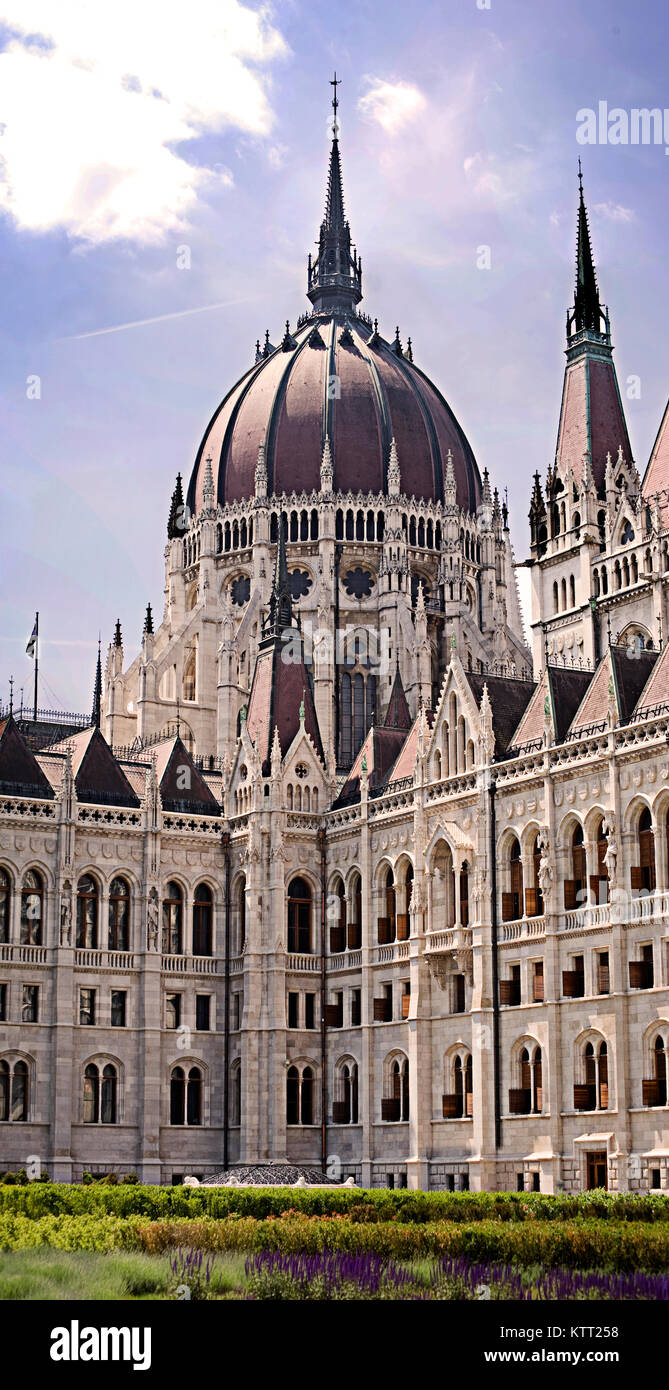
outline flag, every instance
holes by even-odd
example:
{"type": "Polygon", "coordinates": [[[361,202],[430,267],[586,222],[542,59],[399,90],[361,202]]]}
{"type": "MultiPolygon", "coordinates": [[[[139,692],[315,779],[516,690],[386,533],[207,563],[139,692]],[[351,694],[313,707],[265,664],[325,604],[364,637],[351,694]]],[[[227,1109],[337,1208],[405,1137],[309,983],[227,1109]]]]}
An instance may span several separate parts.
{"type": "Polygon", "coordinates": [[[34,658],[36,654],[36,650],[38,633],[38,629],[37,620],[36,620],[30,637],[26,649],[26,653],[32,658],[34,658]]]}

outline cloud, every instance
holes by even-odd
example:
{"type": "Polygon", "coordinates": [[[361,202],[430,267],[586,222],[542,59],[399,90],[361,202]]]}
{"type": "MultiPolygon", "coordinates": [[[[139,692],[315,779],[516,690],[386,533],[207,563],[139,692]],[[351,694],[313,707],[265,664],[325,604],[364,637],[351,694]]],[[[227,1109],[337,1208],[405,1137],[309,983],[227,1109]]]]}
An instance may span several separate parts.
{"type": "Polygon", "coordinates": [[[593,205],[593,212],[603,219],[618,222],[632,222],[635,218],[635,212],[631,209],[609,201],[604,203],[598,203],[593,205]]]}
{"type": "Polygon", "coordinates": [[[411,83],[400,81],[392,83],[368,77],[369,91],[358,100],[358,110],[364,116],[376,122],[389,134],[394,134],[420,114],[426,106],[426,99],[418,87],[411,83]]]}
{"type": "Polygon", "coordinates": [[[520,154],[509,159],[501,159],[493,154],[485,154],[480,151],[464,159],[463,166],[466,177],[477,197],[497,205],[513,201],[523,194],[527,187],[532,167],[532,162],[527,154],[520,154]]]}
{"type": "MultiPolygon", "coordinates": [[[[264,9],[250,10],[237,0],[191,0],[185,9],[148,0],[116,0],[112,10],[79,0],[0,0],[0,16],[11,35],[0,57],[0,204],[19,227],[38,232],[61,228],[75,238],[94,243],[127,237],[142,242],[158,241],[185,222],[199,194],[217,178],[198,161],[193,146],[185,159],[181,145],[234,127],[258,139],[270,134],[274,118],[265,89],[271,64],[287,56],[286,44],[264,9]]],[[[232,182],[227,172],[216,181],[232,182]]]]}

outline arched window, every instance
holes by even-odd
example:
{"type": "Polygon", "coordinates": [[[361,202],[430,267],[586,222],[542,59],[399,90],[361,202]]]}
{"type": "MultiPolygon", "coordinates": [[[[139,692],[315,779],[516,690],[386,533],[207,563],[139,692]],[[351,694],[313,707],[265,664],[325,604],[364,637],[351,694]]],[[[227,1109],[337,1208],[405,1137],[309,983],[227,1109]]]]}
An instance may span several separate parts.
{"type": "Polygon", "coordinates": [[[572,608],[576,606],[575,591],[575,581],[573,573],[569,578],[569,593],[570,605],[572,608]]]}
{"type": "Polygon", "coordinates": [[[167,885],[162,907],[162,954],[183,954],[183,895],[180,887],[175,881],[170,881],[167,885]]]}
{"type": "Polygon", "coordinates": [[[540,869],[542,854],[539,843],[539,839],[537,835],[533,841],[532,854],[532,876],[533,882],[532,889],[528,889],[525,895],[525,914],[529,917],[542,915],[544,910],[543,899],[540,884],[540,869]]]}
{"type": "Polygon", "coordinates": [[[354,540],[354,518],[353,511],[349,509],[346,513],[345,525],[346,539],[354,540]]]}
{"type": "Polygon", "coordinates": [[[97,1064],[90,1063],[85,1067],[83,1085],[83,1124],[117,1124],[117,1085],[118,1081],[116,1067],[110,1063],[104,1064],[101,1069],[97,1064]]]}
{"type": "Polygon", "coordinates": [[[639,817],[637,837],[638,847],[638,865],[631,867],[631,889],[642,895],[654,892],[656,887],[654,836],[650,811],[646,806],[639,817]]]}
{"type": "Polygon", "coordinates": [[[130,892],[127,882],[122,877],[116,877],[111,882],[109,894],[108,923],[108,949],[112,951],[129,951],[129,926],[130,892]]]}
{"type": "Polygon", "coordinates": [[[233,1063],[231,1068],[230,1089],[230,1124],[238,1127],[241,1123],[242,1101],[241,1078],[241,1061],[238,1060],[233,1063]]]}
{"type": "Polygon", "coordinates": [[[343,766],[348,767],[352,760],[352,701],[351,676],[347,671],[341,674],[341,759],[343,766]]]}
{"type": "Polygon", "coordinates": [[[0,1063],[0,1121],[23,1122],[28,1121],[29,1091],[29,1076],[27,1063],[19,1060],[12,1064],[3,1059],[0,1063]]]}
{"type": "Polygon", "coordinates": [[[172,1070],[170,1081],[170,1125],[176,1125],[185,1124],[185,1074],[182,1067],[178,1066],[172,1070]]]}
{"type": "Polygon", "coordinates": [[[346,1061],[339,1064],[335,1073],[335,1098],[333,1102],[333,1124],[358,1124],[358,1067],[356,1063],[351,1061],[346,1061]]]}
{"type": "Polygon", "coordinates": [[[44,899],[44,882],[41,875],[36,870],[29,870],[24,874],[21,893],[21,914],[20,937],[22,944],[42,945],[42,930],[44,899]]]}
{"type": "Polygon", "coordinates": [[[508,850],[508,891],[502,893],[502,921],[512,921],[520,919],[523,914],[523,871],[520,846],[518,839],[514,837],[508,850]]]}
{"type": "Polygon", "coordinates": [[[603,596],[608,594],[608,575],[607,570],[604,564],[601,571],[601,582],[603,596]]]}
{"type": "Polygon", "coordinates": [[[191,1067],[188,1073],[186,1093],[186,1124],[193,1126],[202,1124],[201,1110],[202,1106],[202,1075],[199,1067],[191,1067]]]}
{"type": "Polygon", "coordinates": [[[651,1054],[653,1075],[651,1079],[643,1081],[643,1106],[667,1106],[667,1067],[666,1062],[667,1050],[662,1035],[658,1034],[652,1045],[651,1054]]]}
{"type": "Polygon", "coordinates": [[[336,513],[335,524],[335,537],[338,541],[344,538],[344,518],[342,509],[338,509],[336,513]]]}
{"type": "Polygon", "coordinates": [[[318,517],[318,513],[316,509],[312,509],[310,517],[310,539],[313,541],[318,539],[319,532],[318,517]]]}
{"type": "Polygon", "coordinates": [[[579,512],[575,511],[573,516],[573,520],[572,524],[575,535],[575,539],[578,540],[580,537],[581,517],[579,512]]]}
{"type": "Polygon", "coordinates": [[[311,1125],[314,1121],[314,1071],[308,1064],[300,1068],[293,1064],[287,1071],[286,1111],[286,1121],[288,1125],[311,1125]]]}
{"type": "Polygon", "coordinates": [[[587,888],[586,855],[583,828],[579,823],[573,829],[570,843],[571,877],[564,880],[564,902],[566,910],[572,910],[585,906],[587,902],[587,888]]]}
{"type": "Polygon", "coordinates": [[[407,1057],[395,1057],[392,1062],[388,1074],[388,1083],[391,1094],[382,1099],[382,1121],[409,1121],[409,1065],[407,1057]]]}
{"type": "Polygon", "coordinates": [[[457,1054],[448,1065],[447,1082],[450,1086],[450,1090],[442,1095],[442,1114],[445,1119],[459,1119],[473,1116],[472,1063],[471,1054],[461,1055],[457,1054]]]}
{"type": "Polygon", "coordinates": [[[559,594],[558,585],[557,581],[553,581],[553,612],[558,614],[559,608],[559,594]]]}
{"type": "Polygon", "coordinates": [[[378,918],[378,940],[380,944],[386,944],[396,941],[396,897],[394,879],[392,868],[388,868],[384,876],[382,884],[382,905],[383,915],[378,918]]]}
{"type": "Polygon", "coordinates": [[[599,1109],[604,1110],[608,1109],[608,1051],[606,1042],[595,1043],[588,1041],[583,1051],[583,1069],[584,1081],[574,1085],[574,1109],[582,1111],[599,1109]]]}
{"type": "MultiPolygon", "coordinates": [[[[602,817],[598,823],[596,834],[597,840],[597,871],[596,882],[598,904],[605,904],[608,900],[608,866],[606,858],[608,847],[608,837],[604,831],[604,821],[602,817]]],[[[590,884],[594,890],[595,882],[590,884]]]]}
{"type": "Polygon", "coordinates": [[[241,954],[244,950],[246,939],[246,881],[245,876],[241,876],[237,889],[236,903],[237,909],[237,954],[241,954]]]}
{"type": "Polygon", "coordinates": [[[9,943],[10,921],[11,891],[11,882],[9,876],[5,870],[0,867],[0,943],[9,943]]]}
{"type": "Polygon", "coordinates": [[[296,511],[292,511],[290,515],[290,542],[297,542],[298,538],[298,516],[296,511]]]}
{"type": "Polygon", "coordinates": [[[561,607],[564,612],[567,606],[567,598],[566,579],[563,577],[561,581],[561,607]]]}
{"type": "Polygon", "coordinates": [[[99,891],[97,881],[89,873],[80,878],[77,887],[77,920],[76,943],[78,948],[97,948],[98,938],[99,891]]]}
{"type": "Polygon", "coordinates": [[[199,1126],[202,1122],[202,1074],[200,1068],[196,1066],[189,1067],[187,1074],[184,1067],[178,1066],[172,1069],[170,1080],[170,1125],[180,1125],[199,1126]]]}
{"type": "Polygon", "coordinates": [[[193,908],[193,954],[197,956],[211,956],[212,952],[213,922],[213,901],[211,889],[205,884],[200,884],[195,888],[193,908]]]}
{"type": "Polygon", "coordinates": [[[509,1092],[509,1114],[542,1113],[542,1055],[540,1046],[529,1045],[523,1047],[518,1054],[516,1084],[509,1092]]]}
{"type": "Polygon", "coordinates": [[[460,875],[460,922],[463,927],[469,926],[469,868],[466,860],[462,865],[460,875]]]}
{"type": "Polygon", "coordinates": [[[288,953],[308,954],[312,953],[311,912],[311,890],[307,881],[301,877],[296,877],[291,882],[288,889],[288,953]]]}

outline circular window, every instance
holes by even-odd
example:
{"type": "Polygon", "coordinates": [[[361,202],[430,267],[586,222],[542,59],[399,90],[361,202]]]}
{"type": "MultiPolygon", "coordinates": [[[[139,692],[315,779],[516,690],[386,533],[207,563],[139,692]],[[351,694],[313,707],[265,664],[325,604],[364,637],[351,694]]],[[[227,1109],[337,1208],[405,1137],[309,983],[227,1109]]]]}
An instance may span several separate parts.
{"type": "Polygon", "coordinates": [[[250,577],[247,575],[241,575],[232,582],[230,591],[232,602],[238,606],[242,606],[248,602],[250,595],[250,577]]]}
{"type": "Polygon", "coordinates": [[[374,580],[372,574],[359,566],[348,571],[343,578],[344,587],[347,594],[358,599],[368,598],[374,585],[374,580]]]}
{"type": "Polygon", "coordinates": [[[313,582],[309,573],[306,570],[296,569],[290,572],[289,577],[290,587],[293,600],[297,601],[308,594],[313,582]]]}
{"type": "Polygon", "coordinates": [[[308,776],[308,767],[302,763],[297,765],[295,770],[297,778],[303,779],[308,776]]]}

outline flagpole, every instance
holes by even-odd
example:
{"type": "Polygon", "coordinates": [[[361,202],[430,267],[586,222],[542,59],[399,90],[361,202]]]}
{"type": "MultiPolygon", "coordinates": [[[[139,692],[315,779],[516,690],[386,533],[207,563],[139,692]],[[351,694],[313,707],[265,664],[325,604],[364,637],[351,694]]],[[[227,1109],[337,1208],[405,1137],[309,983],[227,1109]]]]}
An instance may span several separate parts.
{"type": "Polygon", "coordinates": [[[35,723],[37,720],[38,687],[38,663],[39,641],[39,614],[37,611],[35,623],[35,635],[36,639],[35,648],[34,694],[34,713],[33,717],[35,723]]]}

